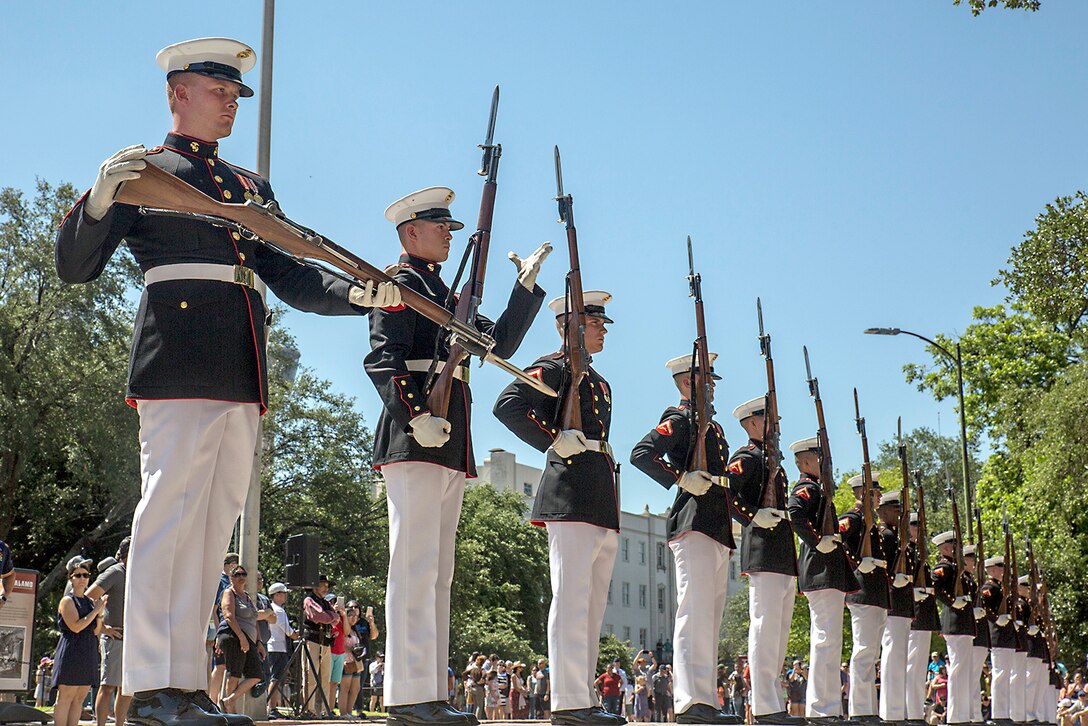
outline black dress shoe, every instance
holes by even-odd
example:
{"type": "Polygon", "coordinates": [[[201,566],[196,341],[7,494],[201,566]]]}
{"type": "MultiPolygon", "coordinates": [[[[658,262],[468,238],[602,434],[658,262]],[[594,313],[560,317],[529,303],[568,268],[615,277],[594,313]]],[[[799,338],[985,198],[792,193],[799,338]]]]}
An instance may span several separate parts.
{"type": "Polygon", "coordinates": [[[741,724],[741,720],[734,716],[726,714],[715,708],[703,703],[697,703],[692,705],[682,713],[676,714],[676,723],[683,724],[741,724]]]}
{"type": "Polygon", "coordinates": [[[452,713],[445,702],[434,701],[425,703],[391,706],[386,707],[388,726],[464,726],[468,725],[467,715],[460,712],[452,713]]]}
{"type": "Polygon", "coordinates": [[[820,726],[861,726],[861,722],[846,717],[838,716],[829,716],[825,717],[805,717],[810,724],[814,724],[820,726]]]}
{"type": "Polygon", "coordinates": [[[202,690],[184,692],[191,703],[199,709],[212,716],[222,716],[226,721],[229,726],[254,726],[253,720],[249,717],[243,714],[236,714],[223,712],[213,702],[206,692],[202,690]]]}
{"type": "Polygon", "coordinates": [[[177,689],[168,688],[134,693],[128,712],[127,721],[138,726],[227,726],[227,722],[223,715],[209,713],[197,707],[184,691],[177,689]]]}
{"type": "Polygon", "coordinates": [[[768,714],[760,715],[753,715],[753,722],[756,724],[773,724],[779,726],[807,726],[808,722],[805,718],[790,715],[783,711],[768,714]]]}
{"type": "Polygon", "coordinates": [[[599,707],[591,707],[589,708],[560,710],[551,712],[551,723],[557,726],[621,726],[626,723],[626,718],[610,713],[599,707]]]}
{"type": "Polygon", "coordinates": [[[462,719],[464,723],[470,726],[479,726],[479,721],[474,713],[462,711],[454,707],[447,702],[443,701],[434,702],[452,718],[462,719]]]}

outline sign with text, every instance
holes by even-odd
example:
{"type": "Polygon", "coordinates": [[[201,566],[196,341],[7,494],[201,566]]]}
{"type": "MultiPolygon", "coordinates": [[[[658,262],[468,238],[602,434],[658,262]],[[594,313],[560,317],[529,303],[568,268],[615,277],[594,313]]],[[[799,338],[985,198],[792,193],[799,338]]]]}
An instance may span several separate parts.
{"type": "Polygon", "coordinates": [[[0,691],[24,691],[29,688],[31,673],[31,653],[36,596],[40,573],[34,570],[15,568],[15,585],[8,593],[8,601],[0,610],[0,691]]]}

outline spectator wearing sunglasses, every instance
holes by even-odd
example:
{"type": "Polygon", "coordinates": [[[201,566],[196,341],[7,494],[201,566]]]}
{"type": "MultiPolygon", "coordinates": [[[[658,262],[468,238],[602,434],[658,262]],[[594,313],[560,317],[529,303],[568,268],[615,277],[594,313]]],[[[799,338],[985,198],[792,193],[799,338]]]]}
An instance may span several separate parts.
{"type": "Polygon", "coordinates": [[[236,713],[237,699],[248,692],[263,676],[257,648],[258,636],[257,620],[260,613],[255,603],[245,590],[248,573],[242,565],[234,565],[229,571],[230,587],[224,590],[220,602],[223,620],[217,631],[216,642],[224,658],[226,669],[226,693],[220,706],[226,713],[236,713]]]}
{"type": "Polygon", "coordinates": [[[97,600],[91,600],[86,594],[90,579],[91,560],[77,557],[68,562],[67,570],[72,592],[63,597],[58,607],[58,627],[61,633],[54,658],[52,686],[59,689],[54,709],[54,718],[57,726],[77,726],[82,710],[82,704],[91,686],[98,681],[99,673],[98,636],[103,626],[98,617],[107,604],[108,596],[104,595],[97,600]]]}

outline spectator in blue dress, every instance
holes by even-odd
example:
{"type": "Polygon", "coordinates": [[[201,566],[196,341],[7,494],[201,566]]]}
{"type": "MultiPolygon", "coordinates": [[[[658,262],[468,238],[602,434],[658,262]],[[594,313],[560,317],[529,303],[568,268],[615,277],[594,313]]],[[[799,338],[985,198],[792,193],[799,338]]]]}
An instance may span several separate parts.
{"type": "Polygon", "coordinates": [[[55,726],[77,726],[82,710],[82,704],[90,688],[99,678],[99,657],[98,638],[103,627],[98,617],[107,604],[108,594],[93,601],[85,594],[89,584],[91,559],[73,559],[68,566],[68,577],[71,584],[71,593],[63,596],[58,608],[58,626],[61,634],[54,658],[52,685],[59,690],[54,709],[55,726]]]}

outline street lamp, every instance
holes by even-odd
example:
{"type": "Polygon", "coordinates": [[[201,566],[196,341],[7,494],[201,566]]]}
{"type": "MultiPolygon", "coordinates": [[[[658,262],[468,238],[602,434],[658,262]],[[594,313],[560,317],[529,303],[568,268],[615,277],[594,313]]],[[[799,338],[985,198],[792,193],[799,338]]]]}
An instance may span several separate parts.
{"type": "Polygon", "coordinates": [[[964,396],[963,372],[960,343],[956,343],[954,354],[946,348],[935,341],[916,333],[898,328],[869,328],[863,331],[866,334],[894,336],[902,334],[915,337],[931,345],[955,363],[957,373],[958,395],[961,435],[962,468],[964,483],[965,506],[973,506],[973,499],[969,473],[969,463],[964,396]]]}

